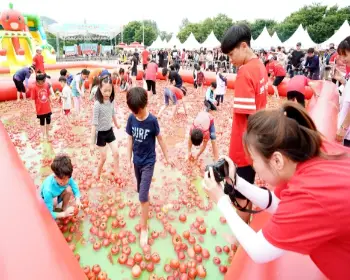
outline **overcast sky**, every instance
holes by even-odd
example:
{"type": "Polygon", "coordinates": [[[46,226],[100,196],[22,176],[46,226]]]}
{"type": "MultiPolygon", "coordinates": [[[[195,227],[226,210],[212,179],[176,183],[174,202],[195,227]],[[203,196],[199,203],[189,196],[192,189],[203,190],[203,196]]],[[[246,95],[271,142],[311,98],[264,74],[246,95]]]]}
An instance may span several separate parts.
{"type": "MultiPolygon", "coordinates": [[[[180,23],[182,19],[187,17],[191,22],[197,22],[209,17],[213,17],[219,13],[224,13],[236,20],[253,20],[259,18],[275,19],[279,22],[292,12],[297,10],[308,2],[304,0],[249,0],[245,1],[223,0],[216,0],[206,2],[202,0],[177,0],[173,1],[159,0],[152,0],[148,1],[142,0],[104,0],[97,1],[65,0],[12,0],[14,7],[24,13],[29,13],[43,15],[52,18],[61,23],[83,23],[84,19],[89,23],[111,24],[120,26],[133,20],[150,19],[156,21],[160,30],[164,30],[170,32],[178,32],[180,23]]],[[[349,0],[325,0],[317,1],[323,4],[330,5],[337,4],[342,7],[350,3],[349,0]]],[[[9,0],[0,0],[0,11],[7,8],[9,0]]]]}

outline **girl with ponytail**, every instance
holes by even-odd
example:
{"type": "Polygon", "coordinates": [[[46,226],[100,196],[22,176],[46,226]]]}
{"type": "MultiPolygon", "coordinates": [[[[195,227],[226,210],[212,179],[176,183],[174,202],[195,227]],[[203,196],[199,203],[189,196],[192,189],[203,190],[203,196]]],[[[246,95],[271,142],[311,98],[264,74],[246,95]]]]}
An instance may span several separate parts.
{"type": "Polygon", "coordinates": [[[215,181],[212,167],[205,175],[205,188],[210,197],[214,200],[225,217],[233,233],[240,244],[255,262],[264,263],[271,261],[281,256],[287,251],[296,252],[310,256],[313,261],[328,279],[343,279],[345,275],[350,275],[350,205],[349,201],[350,193],[350,160],[348,148],[337,144],[328,142],[317,130],[315,124],[302,106],[292,102],[286,102],[279,110],[262,110],[249,117],[246,132],[243,139],[246,152],[252,161],[254,169],[262,180],[274,187],[274,192],[261,188],[249,183],[237,175],[235,165],[228,157],[224,157],[228,164],[229,174],[225,181],[225,193],[229,184],[233,190],[226,196],[221,185],[215,181]],[[234,191],[239,191],[256,206],[271,213],[272,217],[262,229],[257,233],[240,219],[233,207],[230,199],[234,198],[234,191]]]}

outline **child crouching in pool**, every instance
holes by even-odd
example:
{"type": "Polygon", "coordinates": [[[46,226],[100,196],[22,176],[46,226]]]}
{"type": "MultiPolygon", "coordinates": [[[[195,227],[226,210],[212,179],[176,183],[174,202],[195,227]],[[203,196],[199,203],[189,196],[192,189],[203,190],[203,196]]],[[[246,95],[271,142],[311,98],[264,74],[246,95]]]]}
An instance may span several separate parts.
{"type": "Polygon", "coordinates": [[[74,207],[68,207],[70,199],[74,194],[76,206],[80,208],[82,205],[80,199],[80,192],[77,184],[72,177],[73,167],[71,161],[69,157],[64,155],[60,156],[56,156],[54,160],[51,165],[51,167],[53,174],[47,177],[42,184],[41,189],[41,196],[54,219],[68,217],[74,215],[74,207]]]}
{"type": "Polygon", "coordinates": [[[119,130],[120,127],[118,123],[114,106],[115,106],[114,100],[115,96],[112,80],[110,76],[105,76],[99,78],[99,86],[96,92],[96,99],[94,104],[91,137],[91,143],[90,150],[93,155],[95,145],[99,148],[100,158],[96,174],[96,178],[99,179],[104,165],[107,158],[107,143],[112,152],[114,161],[114,174],[116,178],[119,178],[119,159],[118,144],[115,137],[112,125],[112,121],[119,130]]]}
{"type": "Polygon", "coordinates": [[[148,230],[147,225],[149,209],[149,192],[155,166],[156,158],[155,144],[157,139],[167,163],[173,164],[169,161],[167,149],[164,141],[161,136],[157,118],[150,113],[147,108],[148,98],[147,91],[140,87],[132,87],[127,93],[127,105],[132,112],[129,116],[127,123],[126,130],[128,136],[127,153],[127,157],[130,162],[130,168],[133,166],[131,160],[133,155],[134,170],[137,183],[137,190],[139,194],[139,199],[141,206],[141,227],[140,244],[142,247],[148,244],[148,230]]]}
{"type": "Polygon", "coordinates": [[[36,77],[36,83],[30,88],[31,94],[31,98],[34,102],[34,107],[36,111],[40,124],[41,134],[41,140],[45,139],[50,140],[49,135],[51,120],[52,111],[51,110],[51,96],[53,97],[55,96],[51,85],[46,82],[46,74],[40,73],[36,77]]]}
{"type": "Polygon", "coordinates": [[[187,114],[185,104],[183,100],[183,98],[186,93],[180,89],[175,87],[176,86],[169,86],[164,89],[164,99],[165,105],[163,105],[158,114],[157,117],[159,119],[164,111],[169,105],[169,100],[171,100],[173,104],[174,105],[172,114],[172,118],[174,118],[179,106],[179,102],[181,102],[183,106],[185,114],[186,116],[187,114]]]}

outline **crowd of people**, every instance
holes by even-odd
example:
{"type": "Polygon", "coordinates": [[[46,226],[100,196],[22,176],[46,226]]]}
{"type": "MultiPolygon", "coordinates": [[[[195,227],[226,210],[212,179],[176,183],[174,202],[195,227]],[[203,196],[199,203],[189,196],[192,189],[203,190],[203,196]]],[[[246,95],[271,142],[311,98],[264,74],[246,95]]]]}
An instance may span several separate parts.
{"type": "MultiPolygon", "coordinates": [[[[141,207],[141,246],[147,245],[148,227],[149,192],[156,160],[155,146],[157,140],[167,162],[172,166],[158,121],[166,108],[172,103],[174,117],[181,103],[186,114],[185,98],[187,93],[179,69],[193,57],[193,74],[198,97],[204,99],[203,110],[194,118],[188,139],[188,160],[197,160],[205,150],[210,139],[215,163],[209,166],[205,174],[203,187],[224,215],[236,239],[254,261],[264,263],[275,259],[290,251],[309,255],[318,268],[330,279],[341,279],[350,273],[350,218],[348,203],[350,192],[350,160],[348,147],[350,143],[350,36],[338,44],[337,52],[333,45],[323,59],[329,67],[333,81],[342,88],[341,108],[338,121],[337,143],[325,138],[318,130],[305,109],[305,87],[320,79],[320,58],[312,48],[304,54],[299,43],[288,56],[280,46],[276,51],[256,53],[250,46],[251,30],[245,25],[237,25],[230,28],[223,38],[220,51],[181,52],[174,48],[171,52],[163,51],[151,54],[146,48],[140,55],[137,51],[132,54],[131,67],[123,66],[110,72],[104,68],[92,74],[86,68],[73,77],[66,69],[61,69],[59,81],[62,85],[62,113],[68,117],[72,108],[71,97],[73,97],[75,117],[79,117],[82,99],[85,93],[85,81],[89,77],[94,81],[89,89],[90,99],[94,102],[92,120],[91,153],[98,147],[100,158],[95,176],[98,181],[106,159],[109,145],[114,161],[114,177],[120,179],[119,156],[113,126],[120,128],[115,112],[114,97],[117,92],[126,92],[126,103],[131,112],[127,120],[126,131],[128,136],[127,155],[130,166],[134,168],[141,207]],[[221,57],[238,69],[235,86],[229,155],[219,158],[212,110],[217,110],[222,102],[227,86],[224,66],[209,68],[221,57]],[[266,110],[269,75],[273,80],[275,96],[278,97],[278,86],[286,76],[290,77],[287,88],[287,97],[291,102],[284,102],[280,109],[266,110]],[[167,82],[164,92],[164,105],[156,117],[148,111],[149,101],[156,92],[156,82],[158,67],[162,67],[162,74],[167,82]],[[273,217],[257,234],[249,225],[253,204],[271,213],[273,217]],[[211,83],[203,97],[202,90],[205,79],[204,68],[216,72],[216,81],[211,83]],[[143,87],[137,87],[138,66],[141,62],[145,71],[143,87]],[[260,188],[254,185],[256,173],[268,184],[269,188],[260,188]],[[192,154],[192,145],[201,147],[197,155],[192,154]],[[240,211],[235,211],[234,204],[240,211]]],[[[81,206],[79,189],[72,178],[73,167],[68,156],[58,156],[52,164],[53,175],[47,178],[42,185],[41,194],[54,218],[71,216],[74,210],[68,203],[71,196],[75,196],[77,206],[81,206]],[[56,213],[55,208],[61,203],[62,211],[56,213]]],[[[51,110],[50,99],[54,94],[41,63],[41,59],[36,59],[33,65],[20,70],[13,77],[19,95],[29,89],[27,82],[30,75],[36,71],[36,83],[30,90],[42,131],[43,140],[49,137],[51,110]]],[[[67,117],[67,127],[71,123],[67,117]]]]}

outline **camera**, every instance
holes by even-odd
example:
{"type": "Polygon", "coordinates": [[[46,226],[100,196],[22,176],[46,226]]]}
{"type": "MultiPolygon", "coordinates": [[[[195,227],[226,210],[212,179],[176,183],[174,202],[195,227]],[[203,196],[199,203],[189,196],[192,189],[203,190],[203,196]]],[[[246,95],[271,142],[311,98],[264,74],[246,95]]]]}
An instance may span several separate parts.
{"type": "MultiPolygon", "coordinates": [[[[205,171],[209,171],[209,168],[212,167],[214,176],[215,177],[215,181],[219,183],[220,182],[224,180],[224,178],[229,176],[229,167],[227,161],[224,159],[220,159],[220,160],[213,164],[207,165],[205,171]]],[[[209,176],[210,178],[210,173],[209,176]]]]}

